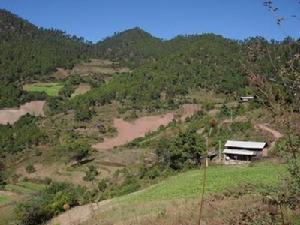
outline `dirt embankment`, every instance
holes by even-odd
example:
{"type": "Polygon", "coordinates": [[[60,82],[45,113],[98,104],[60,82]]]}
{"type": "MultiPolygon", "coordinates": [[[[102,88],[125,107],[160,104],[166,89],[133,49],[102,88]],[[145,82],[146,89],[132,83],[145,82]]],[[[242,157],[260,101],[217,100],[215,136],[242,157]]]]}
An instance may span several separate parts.
{"type": "MultiPolygon", "coordinates": [[[[146,133],[154,131],[158,129],[162,125],[167,126],[175,117],[175,112],[172,112],[161,115],[141,117],[136,120],[132,122],[128,122],[123,120],[124,119],[115,118],[113,122],[114,127],[117,129],[118,133],[116,137],[112,138],[105,138],[103,142],[96,144],[92,147],[98,150],[108,149],[112,149],[114,147],[120,146],[125,144],[139,137],[144,137],[146,133]]],[[[199,106],[194,104],[185,104],[180,110],[180,120],[183,121],[187,118],[191,116],[199,110],[199,106]]]]}
{"type": "Polygon", "coordinates": [[[34,116],[44,116],[44,110],[43,110],[45,103],[45,101],[31,101],[31,102],[21,105],[19,109],[8,109],[0,110],[0,124],[12,124],[16,122],[20,117],[28,113],[34,116]]]}
{"type": "Polygon", "coordinates": [[[271,133],[273,137],[273,141],[270,143],[268,148],[264,149],[263,154],[263,156],[268,156],[268,152],[269,150],[274,148],[277,140],[281,138],[282,136],[283,138],[283,134],[278,131],[275,130],[271,128],[266,124],[256,124],[254,127],[257,129],[263,130],[263,131],[271,133]]]}

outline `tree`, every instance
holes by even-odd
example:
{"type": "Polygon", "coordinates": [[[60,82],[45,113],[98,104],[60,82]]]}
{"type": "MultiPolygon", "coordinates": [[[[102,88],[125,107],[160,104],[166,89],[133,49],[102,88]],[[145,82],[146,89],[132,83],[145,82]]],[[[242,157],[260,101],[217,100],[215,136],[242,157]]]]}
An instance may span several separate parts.
{"type": "Polygon", "coordinates": [[[91,111],[90,106],[83,103],[79,103],[79,104],[76,108],[75,115],[75,119],[78,121],[85,121],[90,119],[92,115],[92,109],[91,111]]]}
{"type": "MultiPolygon", "coordinates": [[[[282,126],[285,131],[285,136],[277,144],[277,148],[280,156],[286,160],[288,173],[285,177],[284,181],[278,188],[267,193],[280,207],[281,213],[282,224],[285,224],[285,217],[283,207],[287,207],[293,209],[300,204],[300,147],[299,128],[293,116],[294,112],[299,112],[300,106],[300,66],[299,62],[300,56],[300,42],[287,37],[282,43],[278,51],[274,50],[272,44],[258,42],[249,46],[248,65],[248,77],[249,83],[259,95],[260,102],[265,105],[269,110],[270,115],[275,119],[282,121],[282,126]],[[269,61],[270,68],[258,68],[256,64],[257,58],[261,61],[269,61]]],[[[278,8],[274,6],[273,1],[265,1],[264,4],[272,13],[278,13],[278,8]]],[[[279,17],[276,15],[278,25],[281,25],[285,18],[282,16],[279,17]]]]}
{"type": "Polygon", "coordinates": [[[89,181],[89,182],[94,180],[96,177],[97,175],[98,177],[99,173],[95,166],[91,165],[89,166],[88,167],[88,171],[87,169],[86,174],[83,178],[84,181],[89,181]]]}
{"type": "Polygon", "coordinates": [[[71,160],[75,160],[78,162],[79,162],[85,158],[91,155],[92,150],[90,145],[86,142],[81,140],[77,140],[73,142],[68,144],[67,147],[68,152],[71,160]]]}
{"type": "Polygon", "coordinates": [[[0,161],[0,190],[3,189],[6,184],[6,180],[5,169],[4,163],[0,161]]]}
{"type": "Polygon", "coordinates": [[[186,166],[194,166],[199,164],[202,155],[205,149],[205,143],[204,139],[197,134],[195,130],[190,129],[184,132],[181,131],[178,135],[171,140],[167,142],[166,140],[161,140],[156,150],[156,153],[161,162],[165,165],[168,165],[171,169],[178,170],[182,169],[186,166]]]}

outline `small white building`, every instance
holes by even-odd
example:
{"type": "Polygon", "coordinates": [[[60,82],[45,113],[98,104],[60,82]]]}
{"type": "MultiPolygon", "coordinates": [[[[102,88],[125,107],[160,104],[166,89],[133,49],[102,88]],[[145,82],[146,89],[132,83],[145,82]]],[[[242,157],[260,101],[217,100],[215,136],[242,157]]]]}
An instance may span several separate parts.
{"type": "Polygon", "coordinates": [[[253,157],[258,157],[262,156],[263,149],[267,146],[267,143],[265,142],[242,141],[240,141],[228,140],[225,144],[224,147],[225,147],[223,153],[225,157],[225,160],[230,161],[228,160],[245,161],[251,161],[253,157]]]}
{"type": "Polygon", "coordinates": [[[240,98],[240,102],[245,102],[254,101],[256,98],[256,96],[243,96],[241,97],[240,98]]]}

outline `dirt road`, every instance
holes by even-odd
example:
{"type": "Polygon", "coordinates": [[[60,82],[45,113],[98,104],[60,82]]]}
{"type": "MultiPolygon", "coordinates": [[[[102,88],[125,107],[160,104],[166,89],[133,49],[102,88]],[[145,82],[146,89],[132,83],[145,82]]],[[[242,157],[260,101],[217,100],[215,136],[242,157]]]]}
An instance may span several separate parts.
{"type": "Polygon", "coordinates": [[[257,124],[254,126],[257,130],[258,129],[268,132],[272,134],[274,140],[270,143],[269,147],[264,150],[263,152],[263,156],[268,156],[268,152],[269,150],[274,148],[277,140],[281,138],[282,136],[283,138],[283,134],[278,131],[275,130],[271,128],[266,124],[257,124]]]}

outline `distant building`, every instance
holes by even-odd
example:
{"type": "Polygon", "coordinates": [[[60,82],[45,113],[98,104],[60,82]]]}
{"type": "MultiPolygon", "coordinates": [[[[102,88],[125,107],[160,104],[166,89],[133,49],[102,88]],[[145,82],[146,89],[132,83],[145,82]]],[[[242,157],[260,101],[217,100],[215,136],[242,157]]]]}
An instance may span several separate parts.
{"type": "Polygon", "coordinates": [[[254,101],[256,98],[256,96],[241,96],[240,98],[240,102],[245,102],[254,101]]]}
{"type": "Polygon", "coordinates": [[[250,161],[255,157],[257,157],[262,156],[262,152],[265,147],[267,146],[267,142],[260,142],[244,141],[240,141],[228,140],[225,144],[224,146],[225,148],[223,152],[225,160],[226,161],[250,161]]]}

